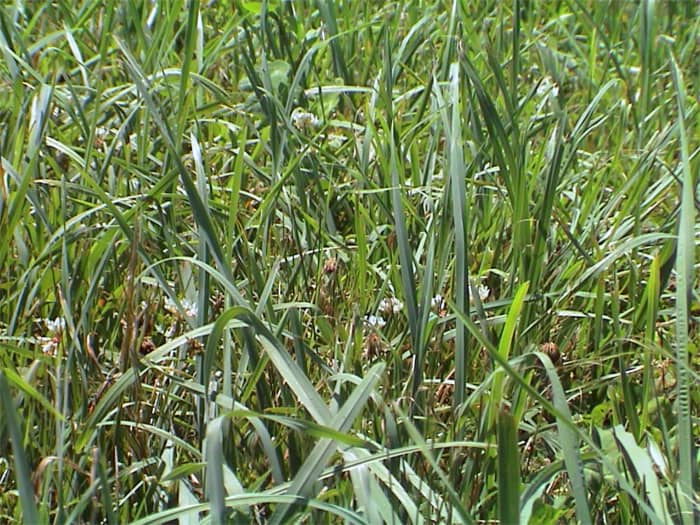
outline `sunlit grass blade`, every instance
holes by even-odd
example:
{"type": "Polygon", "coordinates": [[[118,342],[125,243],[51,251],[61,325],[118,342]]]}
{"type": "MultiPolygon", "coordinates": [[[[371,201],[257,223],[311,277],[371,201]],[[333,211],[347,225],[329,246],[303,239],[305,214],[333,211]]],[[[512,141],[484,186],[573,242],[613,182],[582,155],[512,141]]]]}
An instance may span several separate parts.
{"type": "Polygon", "coordinates": [[[13,454],[13,459],[16,483],[22,510],[22,520],[28,523],[40,523],[39,516],[36,505],[29,460],[26,454],[22,437],[21,422],[12,397],[7,379],[4,371],[0,371],[0,406],[2,410],[4,426],[9,436],[13,454]]]}
{"type": "Polygon", "coordinates": [[[552,401],[553,405],[561,416],[557,415],[557,427],[565,464],[575,503],[577,520],[584,525],[592,523],[585,480],[583,472],[583,465],[580,454],[580,441],[578,436],[571,426],[572,418],[565,394],[555,368],[550,359],[547,355],[538,353],[537,355],[545,370],[552,389],[552,401]]]}
{"type": "MultiPolygon", "coordinates": [[[[469,312],[468,239],[467,241],[468,224],[466,204],[466,177],[461,122],[462,110],[460,93],[462,80],[458,62],[450,67],[449,90],[449,101],[451,112],[449,118],[444,118],[444,127],[446,131],[446,139],[449,146],[447,156],[447,167],[449,174],[449,187],[451,195],[454,236],[454,282],[455,304],[462,311],[469,312]]],[[[459,406],[464,402],[467,371],[470,363],[467,353],[464,325],[457,325],[455,335],[455,383],[454,406],[459,406]]]]}
{"type": "Polygon", "coordinates": [[[224,484],[224,477],[223,470],[225,466],[225,459],[223,453],[223,436],[225,417],[221,416],[209,422],[207,427],[206,448],[205,459],[207,463],[206,478],[206,494],[211,506],[211,514],[213,525],[222,525],[227,522],[226,518],[225,503],[226,494],[224,484]]]}
{"type": "MultiPolygon", "coordinates": [[[[363,517],[354,511],[314,498],[305,498],[289,495],[272,494],[261,492],[228,497],[225,504],[231,508],[246,507],[253,508],[257,506],[264,506],[274,504],[282,505],[303,504],[312,509],[317,509],[325,513],[330,517],[335,517],[343,523],[355,525],[369,525],[363,517]]],[[[169,523],[181,516],[197,512],[206,512],[209,508],[209,504],[193,504],[156,513],[133,522],[133,525],[155,525],[169,523]]]]}
{"type": "Polygon", "coordinates": [[[637,444],[633,435],[627,431],[620,425],[613,429],[613,435],[616,443],[627,464],[627,469],[633,476],[636,482],[643,487],[651,506],[655,511],[658,517],[667,523],[671,521],[666,502],[662,494],[662,489],[653,464],[646,450],[637,444]]]}
{"type": "MultiPolygon", "coordinates": [[[[520,316],[528,289],[529,283],[526,282],[518,288],[511,304],[499,341],[497,352],[502,361],[509,361],[515,341],[515,336],[520,316]]],[[[489,411],[487,412],[488,430],[492,427],[497,420],[501,404],[504,397],[503,390],[504,370],[496,370],[493,377],[493,384],[490,396],[489,411]]]]}
{"type": "MultiPolygon", "coordinates": [[[[374,387],[380,378],[385,366],[383,363],[377,363],[367,374],[360,384],[356,387],[340,409],[328,422],[328,426],[340,432],[346,432],[364,407],[366,402],[374,391],[374,387]]],[[[325,467],[330,456],[337,448],[338,444],[333,440],[323,437],[316,445],[294,478],[287,492],[287,494],[304,497],[311,497],[313,484],[317,482],[319,475],[325,467]]],[[[270,521],[272,523],[282,523],[287,519],[288,507],[277,508],[270,521]]]]}
{"type": "Polygon", "coordinates": [[[679,496],[683,523],[689,525],[695,521],[698,505],[693,489],[693,482],[697,479],[698,467],[693,458],[693,436],[692,432],[690,387],[692,380],[688,372],[689,356],[696,352],[696,345],[689,339],[689,313],[694,293],[695,215],[695,197],[696,187],[690,164],[688,140],[685,121],[685,87],[683,77],[672,52],[669,52],[669,62],[674,85],[678,110],[678,129],[680,145],[681,199],[678,221],[678,241],[675,267],[676,271],[675,318],[676,336],[677,418],[679,481],[679,496]]]}

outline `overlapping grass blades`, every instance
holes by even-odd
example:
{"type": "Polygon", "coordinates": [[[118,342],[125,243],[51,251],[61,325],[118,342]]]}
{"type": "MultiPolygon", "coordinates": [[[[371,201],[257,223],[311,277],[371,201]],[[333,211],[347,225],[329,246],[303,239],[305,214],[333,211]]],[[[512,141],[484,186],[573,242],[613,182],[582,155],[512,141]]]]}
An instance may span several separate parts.
{"type": "Polygon", "coordinates": [[[19,3],[0,10],[0,357],[0,522],[282,522],[415,523],[535,522],[692,523],[698,511],[694,455],[697,371],[697,101],[690,94],[700,22],[697,3],[614,3],[458,2],[406,2],[380,5],[358,2],[157,2],[19,3]]]}

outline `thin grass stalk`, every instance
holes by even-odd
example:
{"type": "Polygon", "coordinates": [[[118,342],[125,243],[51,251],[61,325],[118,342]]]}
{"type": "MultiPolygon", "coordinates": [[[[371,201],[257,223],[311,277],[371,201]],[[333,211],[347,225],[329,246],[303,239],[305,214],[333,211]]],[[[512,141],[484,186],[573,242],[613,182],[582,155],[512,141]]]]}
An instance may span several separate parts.
{"type": "Polygon", "coordinates": [[[424,350],[421,346],[421,330],[420,319],[416,299],[416,288],[415,284],[412,251],[406,226],[402,201],[402,190],[403,186],[399,161],[397,157],[399,148],[395,143],[394,135],[395,131],[392,124],[389,140],[390,167],[392,187],[391,195],[397,243],[399,251],[400,273],[405,305],[407,310],[407,314],[414,358],[413,375],[411,385],[411,391],[412,399],[417,402],[416,396],[423,381],[424,350]]]}
{"type": "Polygon", "coordinates": [[[188,15],[185,27],[185,37],[184,48],[182,52],[182,66],[180,72],[180,80],[178,94],[178,99],[176,113],[178,117],[175,137],[184,137],[184,129],[190,114],[186,107],[187,101],[191,94],[190,85],[190,78],[193,61],[195,57],[195,47],[197,39],[197,22],[199,15],[199,0],[188,0],[187,16],[188,15]]]}
{"type": "Polygon", "coordinates": [[[692,433],[690,387],[692,380],[689,373],[689,356],[696,352],[695,344],[689,339],[689,322],[688,315],[693,296],[695,235],[695,197],[696,189],[691,170],[689,154],[689,146],[685,122],[685,103],[686,99],[684,79],[673,54],[669,49],[669,62],[675,91],[678,114],[678,130],[680,146],[681,194],[681,207],[678,222],[678,235],[676,259],[676,300],[675,304],[677,401],[677,425],[679,480],[681,512],[681,518],[684,525],[690,525],[695,522],[697,507],[694,495],[693,485],[696,478],[696,464],[693,460],[693,437],[692,433]]]}
{"type": "MultiPolygon", "coordinates": [[[[655,0],[643,0],[639,6],[640,16],[639,26],[640,34],[639,46],[640,46],[641,63],[640,78],[641,76],[640,96],[638,101],[639,107],[639,121],[643,124],[646,122],[650,98],[650,81],[652,77],[654,43],[655,33],[655,0]]],[[[637,148],[641,149],[644,138],[644,126],[638,130],[637,137],[637,148]]]]}
{"type": "MultiPolygon", "coordinates": [[[[450,94],[451,116],[445,123],[445,129],[449,131],[446,138],[449,148],[447,163],[452,201],[452,213],[455,239],[454,243],[455,253],[454,281],[455,303],[460,310],[469,313],[469,303],[468,244],[467,240],[468,222],[468,216],[466,206],[466,176],[462,140],[460,90],[461,73],[458,63],[453,63],[450,69],[450,94]]],[[[455,372],[454,407],[458,407],[464,402],[467,373],[470,364],[466,344],[466,332],[464,326],[458,324],[455,330],[455,372]]]]}

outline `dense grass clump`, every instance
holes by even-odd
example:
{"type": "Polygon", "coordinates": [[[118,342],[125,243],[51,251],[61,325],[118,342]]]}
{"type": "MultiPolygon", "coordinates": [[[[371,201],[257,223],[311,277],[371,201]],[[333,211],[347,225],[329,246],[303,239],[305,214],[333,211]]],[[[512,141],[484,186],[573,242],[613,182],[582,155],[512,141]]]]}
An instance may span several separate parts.
{"type": "Polygon", "coordinates": [[[697,183],[700,152],[700,9],[697,2],[330,2],[130,2],[13,2],[0,8],[0,519],[2,523],[494,523],[695,523],[700,519],[698,326],[700,293],[695,270],[699,241],[697,183]]]}

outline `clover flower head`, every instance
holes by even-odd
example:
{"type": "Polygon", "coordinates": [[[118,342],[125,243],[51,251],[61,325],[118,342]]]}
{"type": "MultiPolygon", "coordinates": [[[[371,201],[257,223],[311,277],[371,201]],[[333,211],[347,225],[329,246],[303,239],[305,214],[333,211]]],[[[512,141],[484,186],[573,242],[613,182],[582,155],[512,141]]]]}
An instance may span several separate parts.
{"type": "Polygon", "coordinates": [[[490,289],[486,285],[480,284],[477,289],[478,294],[481,301],[484,301],[489,297],[490,293],[490,289]]]}
{"type": "Polygon", "coordinates": [[[364,318],[364,323],[367,328],[372,329],[378,329],[382,328],[387,324],[383,317],[368,314],[364,318]]]}
{"type": "Polygon", "coordinates": [[[197,316],[198,310],[197,304],[184,298],[182,302],[182,306],[186,316],[190,318],[193,318],[197,316]]]}
{"type": "Polygon", "coordinates": [[[445,307],[445,301],[442,295],[440,294],[436,294],[435,296],[431,298],[430,306],[431,310],[435,311],[439,311],[444,309],[445,307]]]}
{"type": "MultiPolygon", "coordinates": [[[[186,317],[191,318],[197,317],[198,309],[196,303],[187,299],[183,299],[180,303],[186,317]]],[[[179,316],[180,312],[176,304],[170,297],[165,297],[164,309],[174,316],[179,316]]]]}
{"type": "Polygon", "coordinates": [[[340,148],[347,140],[347,138],[345,135],[334,133],[329,133],[327,137],[328,144],[333,148],[336,149],[340,148]]]}
{"type": "Polygon", "coordinates": [[[404,306],[403,302],[394,297],[386,298],[381,300],[379,304],[378,309],[379,312],[386,315],[395,315],[401,312],[404,306]]]}
{"type": "Polygon", "coordinates": [[[315,128],[319,127],[321,123],[319,119],[312,113],[306,111],[302,108],[298,107],[293,112],[291,116],[292,123],[297,129],[301,130],[311,128],[315,128]]]}
{"type": "Polygon", "coordinates": [[[42,320],[46,326],[49,335],[54,336],[59,336],[65,329],[65,319],[61,317],[57,317],[53,320],[47,318],[42,320]]]}
{"type": "Polygon", "coordinates": [[[54,357],[56,356],[56,351],[58,346],[58,342],[56,338],[41,338],[42,345],[41,348],[42,353],[54,357]]]}

